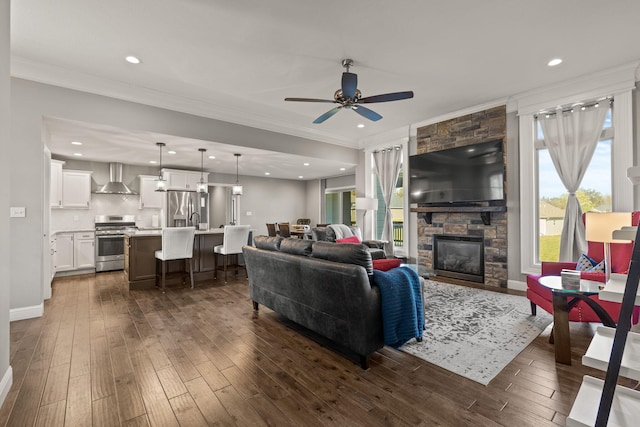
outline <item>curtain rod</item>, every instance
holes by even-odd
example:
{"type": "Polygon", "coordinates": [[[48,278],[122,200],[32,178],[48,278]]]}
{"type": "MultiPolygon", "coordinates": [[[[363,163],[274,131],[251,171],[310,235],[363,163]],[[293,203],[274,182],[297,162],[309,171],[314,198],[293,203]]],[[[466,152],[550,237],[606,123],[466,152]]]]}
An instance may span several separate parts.
{"type": "MultiPolygon", "coordinates": [[[[588,103],[576,103],[568,107],[562,107],[562,113],[569,113],[574,111],[574,109],[579,108],[584,111],[587,108],[597,108],[601,103],[603,104],[608,102],[610,107],[614,102],[613,98],[606,98],[599,101],[595,101],[588,103]]],[[[557,109],[553,111],[543,112],[534,115],[534,118],[537,119],[541,117],[545,118],[549,118],[553,116],[557,115],[557,109]]]]}

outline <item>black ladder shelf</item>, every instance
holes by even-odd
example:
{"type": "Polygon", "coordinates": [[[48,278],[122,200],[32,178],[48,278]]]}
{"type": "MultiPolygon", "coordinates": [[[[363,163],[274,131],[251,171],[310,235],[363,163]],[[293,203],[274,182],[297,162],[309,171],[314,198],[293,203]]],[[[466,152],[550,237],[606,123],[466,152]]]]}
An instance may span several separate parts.
{"type": "MultiPolygon", "coordinates": [[[[596,416],[590,420],[584,420],[585,407],[589,405],[587,401],[589,394],[586,390],[582,397],[583,387],[589,388],[585,384],[595,381],[601,382],[585,375],[582,385],[567,421],[567,426],[585,426],[606,427],[609,423],[611,413],[614,400],[617,396],[624,396],[625,405],[617,404],[616,408],[623,407],[630,409],[628,405],[629,401],[639,401],[633,406],[640,408],[640,392],[616,385],[620,373],[626,344],[630,331],[633,311],[638,299],[638,285],[640,278],[640,227],[638,227],[631,259],[630,266],[623,292],[619,320],[613,336],[613,341],[606,369],[606,374],[599,400],[599,404],[596,416]],[[578,402],[583,397],[585,398],[585,402],[578,402]]],[[[636,425],[640,416],[640,409],[634,414],[635,420],[626,420],[633,423],[627,425],[636,425]]],[[[585,362],[586,354],[583,363],[588,366],[599,367],[585,362]]],[[[631,372],[626,369],[623,373],[631,372]]],[[[615,414],[619,417],[623,416],[615,414]]]]}

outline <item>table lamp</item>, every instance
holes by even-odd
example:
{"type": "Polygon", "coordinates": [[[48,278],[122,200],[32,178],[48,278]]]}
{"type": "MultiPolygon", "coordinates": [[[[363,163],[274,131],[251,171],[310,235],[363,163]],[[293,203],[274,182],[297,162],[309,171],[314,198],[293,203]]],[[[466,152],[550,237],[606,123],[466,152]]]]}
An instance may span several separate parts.
{"type": "Polygon", "coordinates": [[[585,217],[586,235],[586,240],[593,242],[602,242],[604,246],[605,276],[605,281],[608,282],[611,275],[611,258],[610,243],[630,243],[629,240],[614,239],[613,235],[614,231],[621,229],[625,227],[631,226],[631,212],[611,212],[605,213],[587,212],[585,217]]]}
{"type": "Polygon", "coordinates": [[[365,220],[367,212],[371,210],[376,211],[378,208],[378,201],[376,198],[362,197],[356,197],[355,206],[356,210],[364,210],[363,221],[363,235],[367,235],[365,233],[364,225],[366,224],[365,220]]]}

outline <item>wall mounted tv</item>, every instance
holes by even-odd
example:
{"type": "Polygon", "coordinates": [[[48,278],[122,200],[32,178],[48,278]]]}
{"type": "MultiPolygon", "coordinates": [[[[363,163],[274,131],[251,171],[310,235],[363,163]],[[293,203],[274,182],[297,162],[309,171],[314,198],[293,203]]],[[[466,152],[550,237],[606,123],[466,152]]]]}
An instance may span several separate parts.
{"type": "Polygon", "coordinates": [[[409,175],[410,203],[437,205],[443,206],[450,204],[473,204],[478,202],[497,201],[504,201],[504,176],[503,143],[501,139],[492,141],[410,156],[409,161],[409,175]]]}

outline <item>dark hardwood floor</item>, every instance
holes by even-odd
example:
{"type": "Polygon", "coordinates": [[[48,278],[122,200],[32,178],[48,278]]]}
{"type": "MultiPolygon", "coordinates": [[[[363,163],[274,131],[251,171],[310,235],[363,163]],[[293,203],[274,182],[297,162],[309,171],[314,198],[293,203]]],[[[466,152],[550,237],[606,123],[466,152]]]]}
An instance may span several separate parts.
{"type": "Polygon", "coordinates": [[[486,387],[388,347],[371,356],[371,368],[364,372],[356,363],[309,338],[312,334],[292,325],[263,306],[256,314],[248,297],[247,281],[243,278],[224,284],[222,279],[198,285],[195,289],[171,287],[165,295],[155,290],[127,292],[122,271],[55,279],[52,298],[45,302],[45,317],[11,323],[10,349],[14,383],[0,411],[0,426],[160,426],[239,425],[305,426],[324,425],[362,426],[385,425],[463,426],[563,426],[584,373],[603,378],[604,373],[581,366],[580,360],[595,327],[588,324],[571,324],[573,366],[556,365],[547,330],[530,345],[486,387]]]}

